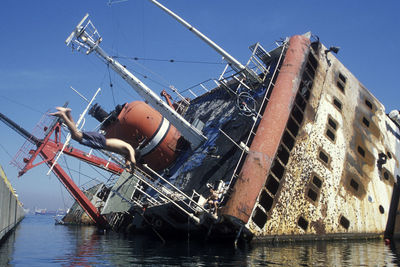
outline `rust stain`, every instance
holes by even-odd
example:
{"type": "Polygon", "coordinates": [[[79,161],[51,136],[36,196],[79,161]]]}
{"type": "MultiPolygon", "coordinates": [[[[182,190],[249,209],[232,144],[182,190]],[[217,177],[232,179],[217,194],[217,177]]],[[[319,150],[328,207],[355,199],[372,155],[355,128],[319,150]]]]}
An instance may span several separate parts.
{"type": "Polygon", "coordinates": [[[310,224],[310,227],[314,229],[316,234],[318,235],[322,235],[326,234],[325,221],[321,218],[316,221],[312,221],[310,224]]]}
{"type": "Polygon", "coordinates": [[[297,92],[300,82],[298,77],[304,67],[309,50],[309,39],[304,36],[293,36],[289,42],[289,47],[286,53],[284,61],[277,79],[268,104],[261,120],[255,137],[250,147],[250,152],[247,156],[241,172],[242,178],[236,182],[234,192],[222,211],[223,214],[234,216],[247,223],[253,208],[261,191],[265,184],[272,160],[275,156],[288,120],[295,95],[297,92]]]}

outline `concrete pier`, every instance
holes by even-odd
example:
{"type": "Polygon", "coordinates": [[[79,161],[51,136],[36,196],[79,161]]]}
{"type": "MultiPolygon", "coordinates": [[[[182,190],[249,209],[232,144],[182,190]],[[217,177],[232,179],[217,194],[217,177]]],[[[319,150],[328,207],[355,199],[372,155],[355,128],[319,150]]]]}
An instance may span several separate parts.
{"type": "Polygon", "coordinates": [[[23,219],[25,214],[22,205],[19,201],[1,166],[0,164],[0,244],[9,232],[14,229],[15,226],[23,219]]]}

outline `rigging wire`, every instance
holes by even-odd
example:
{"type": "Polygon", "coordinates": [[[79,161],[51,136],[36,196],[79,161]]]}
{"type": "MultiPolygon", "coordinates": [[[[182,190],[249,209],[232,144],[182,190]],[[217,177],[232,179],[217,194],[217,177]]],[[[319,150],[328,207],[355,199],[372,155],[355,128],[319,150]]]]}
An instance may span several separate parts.
{"type": "MultiPolygon", "coordinates": [[[[92,177],[93,176],[90,176],[81,172],[81,175],[87,178],[89,178],[89,180],[91,180],[86,183],[81,185],[81,187],[89,182],[94,181],[98,183],[102,183],[102,181],[92,177]]],[[[69,169],[69,170],[76,173],[78,173],[80,172],[72,168],[69,169]]],[[[61,167],[66,168],[66,166],[60,164],[61,167]]]]}
{"type": "Polygon", "coordinates": [[[10,157],[10,158],[12,162],[13,157],[6,149],[0,142],[0,146],[9,157],[10,157]]]}
{"type": "Polygon", "coordinates": [[[69,167],[66,159],[65,154],[63,154],[63,159],[67,168],[69,175],[73,181],[73,178],[69,167]]]}
{"type": "MultiPolygon", "coordinates": [[[[166,79],[159,74],[153,71],[147,67],[142,64],[141,64],[137,61],[141,60],[146,61],[161,61],[174,63],[175,62],[182,63],[203,64],[223,65],[227,65],[226,64],[225,62],[216,62],[198,61],[180,60],[168,59],[146,58],[133,57],[125,56],[112,56],[112,58],[126,59],[134,61],[134,63],[149,72],[158,77],[159,79],[163,80],[164,83],[156,81],[155,79],[150,78],[146,75],[137,71],[130,69],[130,71],[137,74],[142,76],[142,77],[151,81],[165,88],[170,90],[171,83],[166,79]]],[[[190,89],[203,83],[203,82],[196,85],[195,85],[181,91],[179,92],[182,93],[189,91],[190,89]]],[[[231,70],[226,71],[227,74],[233,71],[233,69],[229,69],[231,70]]],[[[209,79],[207,81],[211,80],[213,79],[209,79]]]]}
{"type": "MultiPolygon", "coordinates": [[[[144,74],[134,70],[130,70],[130,71],[140,75],[144,78],[149,80],[150,81],[151,81],[163,87],[164,87],[168,88],[169,86],[160,82],[156,81],[155,79],[149,78],[150,77],[144,74]]],[[[147,70],[151,72],[153,71],[149,70],[147,70]]]]}
{"type": "Polygon", "coordinates": [[[122,56],[113,56],[113,58],[128,59],[138,61],[138,60],[149,61],[163,62],[178,63],[198,64],[219,65],[224,65],[227,63],[221,62],[217,62],[201,61],[183,60],[167,59],[149,58],[132,57],[122,56]]]}
{"type": "Polygon", "coordinates": [[[88,164],[91,168],[106,180],[107,180],[107,177],[100,172],[93,166],[89,164],[88,164]]]}
{"type": "MultiPolygon", "coordinates": [[[[135,64],[144,69],[144,70],[149,72],[163,81],[163,82],[156,81],[155,79],[149,78],[149,76],[138,71],[131,69],[128,71],[136,73],[138,74],[144,78],[149,80],[163,87],[167,87],[171,84],[169,81],[159,74],[153,71],[147,67],[142,64],[141,64],[136,61],[135,64]],[[165,84],[162,83],[164,82],[165,84]]],[[[123,56],[114,55],[110,57],[116,59],[116,58],[121,59],[128,59],[132,58],[127,56],[123,56]]],[[[118,52],[114,51],[111,52],[118,54],[118,52]]],[[[102,61],[108,64],[108,62],[102,61]]]]}
{"type": "Polygon", "coordinates": [[[65,211],[66,209],[66,205],[65,201],[64,196],[62,185],[63,184],[59,183],[61,196],[63,203],[63,207],[65,211]]]}
{"type": "Polygon", "coordinates": [[[111,75],[110,71],[109,64],[107,64],[107,67],[109,79],[109,84],[112,95],[114,106],[116,106],[116,103],[114,93],[113,84],[111,79],[111,75]]]}
{"type": "Polygon", "coordinates": [[[81,181],[81,160],[79,160],[79,171],[78,175],[79,173],[78,178],[78,184],[80,187],[81,181]]]}
{"type": "MultiPolygon", "coordinates": [[[[63,157],[65,163],[65,166],[64,166],[60,164],[61,167],[67,168],[70,176],[72,179],[72,175],[71,171],[75,172],[79,174],[79,184],[81,188],[84,184],[82,185],[80,185],[81,175],[86,177],[90,179],[91,181],[95,181],[99,183],[101,183],[103,182],[99,180],[88,175],[83,174],[81,171],[81,162],[79,159],[79,171],[73,169],[69,167],[67,162],[65,158],[66,158],[64,154],[63,157]]],[[[108,178],[102,174],[96,169],[92,166],[93,165],[87,164],[92,168],[101,176],[105,179],[107,180],[108,178]]],[[[65,134],[63,131],[62,134],[65,138],[65,134]]],[[[87,184],[86,182],[85,184],[87,184]]]]}
{"type": "Polygon", "coordinates": [[[9,101],[14,103],[15,104],[22,106],[30,110],[41,114],[42,115],[46,113],[41,111],[40,111],[32,107],[22,103],[16,101],[3,95],[0,95],[0,97],[5,99],[9,101]]]}
{"type": "Polygon", "coordinates": [[[129,1],[127,0],[109,0],[107,4],[111,7],[111,5],[124,2],[129,1]]]}
{"type": "MultiPolygon", "coordinates": [[[[148,80],[161,86],[167,88],[170,86],[168,85],[151,78],[147,75],[138,71],[132,69],[128,70],[133,73],[135,73],[141,76],[145,79],[149,79],[148,80]]],[[[153,74],[157,76],[163,80],[167,83],[170,83],[167,80],[160,75],[151,70],[144,66],[140,64],[136,63],[137,64],[142,67],[146,70],[153,73],[153,74]]]]}

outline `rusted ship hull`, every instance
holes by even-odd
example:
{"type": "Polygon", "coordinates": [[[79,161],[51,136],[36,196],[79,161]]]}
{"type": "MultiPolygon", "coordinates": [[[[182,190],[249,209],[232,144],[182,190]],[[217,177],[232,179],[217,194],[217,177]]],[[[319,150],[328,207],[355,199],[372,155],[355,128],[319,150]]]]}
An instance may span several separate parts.
{"type": "Polygon", "coordinates": [[[399,227],[395,225],[399,194],[397,182],[398,172],[398,154],[397,150],[400,134],[398,127],[386,114],[385,108],[319,40],[310,40],[310,35],[292,36],[275,50],[265,53],[256,47],[253,52],[268,71],[259,74],[260,81],[256,82],[240,78],[240,72],[220,81],[220,86],[194,99],[182,114],[187,121],[200,121],[201,128],[208,141],[194,150],[188,149],[179,155],[173,165],[157,173],[150,171],[146,165],[139,165],[133,174],[125,174],[119,186],[112,188],[109,198],[114,197],[114,201],[106,202],[107,214],[111,226],[121,231],[131,232],[140,231],[156,232],[161,235],[173,232],[191,232],[207,238],[224,237],[231,239],[280,240],[301,240],[390,237],[399,227]],[[216,212],[206,203],[209,192],[208,184],[220,185],[221,192],[216,212]],[[242,101],[243,92],[248,99],[242,101]],[[254,104],[253,110],[247,108],[254,104]]]}
{"type": "MultiPolygon", "coordinates": [[[[278,146],[274,143],[273,154],[266,154],[272,161],[271,167],[266,167],[265,183],[261,189],[250,216],[241,218],[257,237],[280,239],[322,239],[384,236],[388,224],[389,214],[393,190],[398,190],[396,181],[398,162],[397,156],[398,128],[386,115],[384,106],[321,44],[315,43],[310,46],[301,41],[302,48],[293,48],[293,52],[297,51],[297,57],[286,64],[296,69],[289,71],[288,84],[284,90],[291,93],[297,89],[297,93],[284,97],[290,104],[290,116],[280,116],[286,122],[277,135],[283,130],[278,146]]],[[[240,207],[241,201],[235,201],[236,207],[240,207]]],[[[253,198],[246,201],[250,204],[255,202],[253,198]]],[[[269,143],[272,138],[268,138],[264,143],[269,143]]],[[[264,151],[254,150],[264,155],[264,151]]],[[[283,101],[281,97],[277,105],[283,101]]],[[[288,54],[291,49],[291,44],[288,49],[288,54]]]]}

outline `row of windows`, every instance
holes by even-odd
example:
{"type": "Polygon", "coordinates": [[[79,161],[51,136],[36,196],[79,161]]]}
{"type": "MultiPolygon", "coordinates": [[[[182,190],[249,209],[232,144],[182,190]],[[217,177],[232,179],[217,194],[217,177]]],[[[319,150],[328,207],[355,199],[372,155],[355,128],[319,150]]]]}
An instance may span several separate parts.
{"type": "MultiPolygon", "coordinates": [[[[305,231],[309,230],[308,229],[309,224],[308,220],[303,217],[304,216],[299,216],[298,220],[297,221],[298,226],[304,230],[305,231]]],[[[340,215],[339,218],[339,225],[343,227],[343,228],[347,230],[350,226],[350,222],[347,218],[342,215],[340,215]]]]}
{"type": "MultiPolygon", "coordinates": [[[[317,174],[312,173],[309,183],[306,190],[306,198],[310,200],[314,205],[318,205],[318,202],[323,181],[317,174]]],[[[326,138],[335,144],[336,139],[336,133],[338,129],[338,122],[330,115],[328,115],[325,131],[326,138]]],[[[358,156],[365,161],[369,162],[371,158],[374,158],[371,152],[370,152],[361,144],[357,144],[356,149],[358,156]]],[[[363,190],[363,186],[358,178],[354,176],[348,178],[350,189],[356,194],[363,190]]],[[[326,167],[330,168],[331,157],[321,146],[318,151],[318,158],[326,167]]],[[[377,125],[369,119],[367,115],[362,115],[360,121],[363,127],[371,131],[375,129],[378,130],[377,125]]],[[[345,91],[347,79],[341,72],[337,75],[336,85],[341,93],[345,94],[345,91]]],[[[299,227],[306,231],[308,230],[309,223],[305,217],[299,216],[297,223],[299,227]]],[[[350,226],[350,221],[345,216],[341,215],[339,218],[339,225],[347,230],[350,226]]],[[[339,98],[333,96],[333,106],[341,113],[343,109],[343,105],[339,98]]],[[[394,179],[392,174],[387,169],[382,168],[381,172],[384,179],[385,180],[389,181],[394,179]]],[[[369,99],[365,98],[364,101],[365,106],[372,112],[376,112],[376,107],[369,99]]],[[[379,205],[379,212],[383,215],[385,211],[382,205],[379,205]]],[[[392,158],[389,151],[387,157],[392,158]]]]}
{"type": "MultiPolygon", "coordinates": [[[[305,231],[309,230],[308,229],[309,223],[307,219],[304,218],[306,217],[300,216],[299,217],[297,221],[298,226],[305,231]]],[[[348,230],[350,226],[350,222],[351,223],[349,219],[342,215],[340,215],[339,218],[339,225],[345,229],[348,230]]],[[[382,205],[379,205],[378,209],[381,214],[384,214],[385,211],[382,205]]]]}
{"type": "MultiPolygon", "coordinates": [[[[336,80],[336,85],[340,92],[342,92],[344,95],[345,93],[347,79],[343,74],[339,72],[339,73],[336,80]]],[[[365,98],[364,101],[365,106],[369,108],[372,112],[375,112],[377,108],[376,107],[369,99],[365,98]]],[[[333,99],[333,103],[336,108],[340,111],[342,111],[343,105],[341,101],[338,98],[334,97],[333,99]]]]}
{"type": "MultiPolygon", "coordinates": [[[[259,199],[259,204],[256,208],[252,219],[255,224],[261,228],[263,228],[268,218],[268,212],[270,212],[273,206],[275,197],[278,192],[280,186],[280,182],[285,172],[285,167],[289,160],[290,154],[304,117],[304,112],[310,93],[315,72],[316,65],[309,62],[317,62],[315,58],[311,55],[312,60],[309,60],[304,73],[291,115],[289,119],[278,150],[277,155],[273,163],[264,188],[261,193],[259,199]]],[[[318,205],[320,193],[322,186],[323,180],[313,172],[306,190],[306,198],[310,200],[314,205],[318,205]]],[[[331,142],[335,143],[339,123],[330,115],[328,115],[325,132],[326,136],[331,142]]],[[[330,167],[331,156],[321,147],[318,151],[318,158],[325,166],[330,167]]],[[[358,156],[364,159],[368,159],[372,154],[361,144],[357,144],[356,149],[358,156]]],[[[336,84],[341,92],[345,93],[347,78],[341,73],[339,73],[336,84]]],[[[348,179],[349,185],[355,193],[361,191],[362,185],[356,177],[348,179]]],[[[361,123],[367,129],[375,125],[366,115],[361,117],[361,123]]],[[[304,217],[300,216],[297,222],[298,226],[306,231],[308,227],[309,223],[304,217]]],[[[350,222],[345,216],[340,216],[339,220],[339,224],[347,230],[350,226],[350,222]]],[[[343,104],[337,97],[333,97],[333,104],[341,113],[343,109],[343,104]]],[[[373,112],[377,109],[370,100],[364,98],[364,105],[373,112]]],[[[382,172],[384,179],[389,180],[393,176],[384,168],[382,172]]],[[[382,206],[379,206],[379,210],[383,215],[384,211],[382,206]]]]}
{"type": "Polygon", "coordinates": [[[294,103],[293,107],[284,132],[282,136],[281,142],[278,148],[277,155],[272,163],[270,171],[268,175],[264,189],[261,192],[259,197],[258,204],[253,214],[252,220],[258,227],[263,228],[268,218],[268,214],[271,210],[273,206],[275,198],[279,191],[281,179],[284,175],[286,166],[290,157],[290,153],[294,146],[296,137],[302,124],[304,117],[304,112],[310,96],[316,69],[318,63],[314,56],[310,53],[300,84],[294,103]]]}

